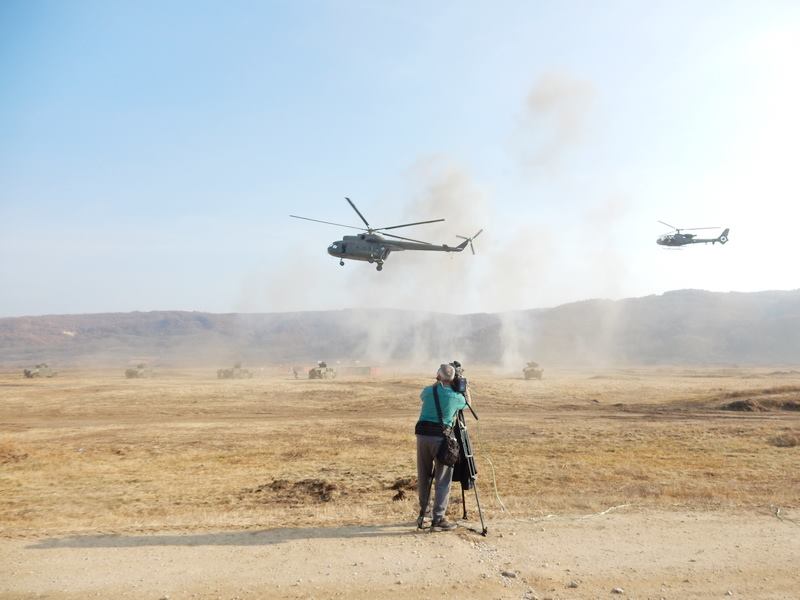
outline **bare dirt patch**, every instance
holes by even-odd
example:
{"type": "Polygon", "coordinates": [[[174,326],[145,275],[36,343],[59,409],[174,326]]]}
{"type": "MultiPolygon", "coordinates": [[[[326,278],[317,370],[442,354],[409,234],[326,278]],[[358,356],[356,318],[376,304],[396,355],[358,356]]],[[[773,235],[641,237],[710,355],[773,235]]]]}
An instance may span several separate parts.
{"type": "Polygon", "coordinates": [[[792,448],[800,446],[800,434],[796,433],[781,433],[770,438],[769,441],[772,445],[781,448],[792,448]]]}
{"type": "Polygon", "coordinates": [[[743,412],[758,412],[781,411],[800,411],[800,402],[793,400],[785,400],[766,397],[768,398],[751,398],[740,400],[736,400],[723,404],[720,408],[723,410],[743,412]]]}
{"type": "Polygon", "coordinates": [[[292,506],[309,501],[314,502],[331,502],[335,497],[344,493],[339,485],[320,479],[305,479],[293,482],[285,479],[279,479],[253,488],[247,488],[243,490],[242,494],[259,494],[258,501],[268,503],[275,503],[292,506]]]}
{"type": "Polygon", "coordinates": [[[16,463],[28,458],[28,454],[18,449],[15,444],[6,441],[0,443],[0,464],[16,463]]]}
{"type": "Polygon", "coordinates": [[[721,406],[722,410],[728,410],[742,412],[764,412],[770,410],[757,400],[751,399],[747,399],[745,400],[738,400],[730,402],[721,406]]]}

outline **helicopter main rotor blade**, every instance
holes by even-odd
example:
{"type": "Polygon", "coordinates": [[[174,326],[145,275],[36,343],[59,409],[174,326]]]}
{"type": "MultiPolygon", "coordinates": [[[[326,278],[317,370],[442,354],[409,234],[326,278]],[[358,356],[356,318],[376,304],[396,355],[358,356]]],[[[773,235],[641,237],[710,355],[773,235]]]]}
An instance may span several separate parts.
{"type": "Polygon", "coordinates": [[[350,199],[349,197],[344,197],[365,224],[369,230],[373,230],[372,229],[368,222],[350,199]]]}
{"type": "Polygon", "coordinates": [[[678,230],[678,228],[672,225],[665,222],[659,220],[658,222],[671,228],[671,229],[678,230]]]}
{"type": "Polygon", "coordinates": [[[382,231],[386,230],[406,227],[424,224],[432,223],[441,222],[445,221],[445,219],[434,219],[436,220],[431,220],[400,225],[378,228],[373,231],[382,231]]]}
{"type": "Polygon", "coordinates": [[[294,215],[290,215],[290,217],[311,221],[320,223],[327,224],[364,231],[365,228],[358,227],[341,224],[320,220],[305,217],[294,215]]]}
{"type": "Polygon", "coordinates": [[[703,227],[699,228],[690,228],[682,229],[685,231],[702,230],[715,229],[719,229],[722,227],[703,227]]]}
{"type": "Polygon", "coordinates": [[[431,243],[414,239],[399,236],[392,234],[384,233],[380,234],[383,236],[395,238],[397,239],[419,243],[427,245],[433,245],[431,243]]]}

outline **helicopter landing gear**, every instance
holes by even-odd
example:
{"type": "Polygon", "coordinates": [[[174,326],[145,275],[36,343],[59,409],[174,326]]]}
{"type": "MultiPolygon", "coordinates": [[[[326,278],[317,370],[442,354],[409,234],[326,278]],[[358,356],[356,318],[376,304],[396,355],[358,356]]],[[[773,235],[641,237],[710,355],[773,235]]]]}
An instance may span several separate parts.
{"type": "Polygon", "coordinates": [[[344,262],[344,261],[340,259],[339,264],[339,265],[343,267],[345,263],[344,262]]]}
{"type": "Polygon", "coordinates": [[[382,271],[383,267],[383,263],[381,262],[380,261],[376,267],[377,272],[378,271],[382,271]]]}

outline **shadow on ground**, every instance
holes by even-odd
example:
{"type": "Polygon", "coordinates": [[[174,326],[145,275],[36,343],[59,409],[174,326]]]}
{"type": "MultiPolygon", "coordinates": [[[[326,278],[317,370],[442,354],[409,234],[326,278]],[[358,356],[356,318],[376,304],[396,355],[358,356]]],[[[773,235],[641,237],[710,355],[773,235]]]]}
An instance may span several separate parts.
{"type": "Polygon", "coordinates": [[[188,534],[167,534],[133,535],[119,534],[81,535],[44,539],[25,547],[29,549],[87,548],[123,548],[157,546],[264,546],[299,540],[324,539],[347,539],[370,538],[417,535],[416,522],[410,523],[364,527],[306,528],[279,528],[266,530],[188,534]]]}

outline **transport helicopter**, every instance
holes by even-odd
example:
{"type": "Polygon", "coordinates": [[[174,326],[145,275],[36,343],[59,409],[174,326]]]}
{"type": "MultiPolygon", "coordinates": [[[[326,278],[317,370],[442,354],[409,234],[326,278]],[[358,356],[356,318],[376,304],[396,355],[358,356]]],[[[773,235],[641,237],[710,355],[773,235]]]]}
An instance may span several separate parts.
{"type": "Polygon", "coordinates": [[[670,233],[662,235],[656,240],[656,244],[669,247],[679,247],[691,244],[708,243],[716,244],[718,242],[723,245],[728,241],[729,228],[725,228],[723,232],[716,238],[697,238],[695,234],[682,233],[682,231],[691,231],[713,229],[719,229],[719,227],[690,228],[686,229],[677,228],[669,224],[659,220],[658,222],[673,229],[675,233],[670,233]]]}
{"type": "Polygon", "coordinates": [[[367,227],[359,227],[329,222],[291,214],[290,217],[352,229],[356,229],[366,232],[355,235],[346,236],[331,243],[327,250],[329,255],[339,258],[339,265],[344,266],[344,259],[376,263],[376,270],[380,272],[390,253],[407,250],[419,251],[462,252],[468,245],[474,255],[473,240],[481,233],[482,229],[471,237],[455,236],[465,241],[453,247],[443,244],[439,245],[391,234],[385,232],[388,230],[444,221],[446,219],[438,219],[377,228],[373,228],[351,200],[345,196],[347,201],[367,227]]]}

